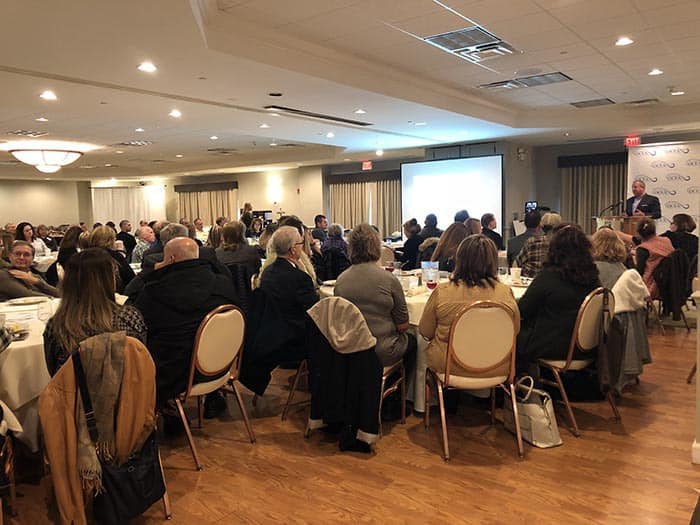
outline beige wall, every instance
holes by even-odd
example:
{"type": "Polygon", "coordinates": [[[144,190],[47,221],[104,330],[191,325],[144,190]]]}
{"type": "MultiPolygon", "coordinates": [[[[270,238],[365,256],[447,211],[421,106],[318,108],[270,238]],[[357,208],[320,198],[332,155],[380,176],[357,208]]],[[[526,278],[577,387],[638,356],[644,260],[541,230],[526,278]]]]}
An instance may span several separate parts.
{"type": "MultiPolygon", "coordinates": [[[[178,184],[191,184],[211,182],[238,181],[238,192],[239,208],[243,206],[243,202],[251,202],[255,210],[272,210],[276,217],[278,212],[298,215],[308,225],[312,225],[314,214],[323,213],[323,187],[322,170],[320,166],[281,170],[269,170],[258,172],[227,174],[193,177],[183,177],[168,182],[168,187],[178,184]]],[[[168,220],[175,220],[179,219],[179,210],[171,217],[171,206],[168,206],[168,220]]],[[[177,195],[173,193],[173,209],[177,210],[177,195]]]]}
{"type": "Polygon", "coordinates": [[[44,181],[8,180],[0,180],[0,225],[12,222],[28,221],[35,225],[42,223],[53,225],[76,223],[89,218],[81,215],[91,208],[91,204],[86,205],[82,197],[85,183],[44,181]]]}

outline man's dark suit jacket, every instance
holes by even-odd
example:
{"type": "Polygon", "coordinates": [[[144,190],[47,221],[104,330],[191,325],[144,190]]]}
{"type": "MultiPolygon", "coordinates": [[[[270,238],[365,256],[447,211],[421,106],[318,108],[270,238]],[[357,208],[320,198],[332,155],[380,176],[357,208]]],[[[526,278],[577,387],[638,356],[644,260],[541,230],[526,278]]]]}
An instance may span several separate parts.
{"type": "MultiPolygon", "coordinates": [[[[659,199],[655,196],[644,194],[638,205],[637,209],[642,212],[647,216],[649,216],[654,219],[659,219],[661,216],[661,208],[659,199]]],[[[629,217],[633,215],[632,207],[633,209],[634,196],[626,200],[626,213],[629,217]]]]}

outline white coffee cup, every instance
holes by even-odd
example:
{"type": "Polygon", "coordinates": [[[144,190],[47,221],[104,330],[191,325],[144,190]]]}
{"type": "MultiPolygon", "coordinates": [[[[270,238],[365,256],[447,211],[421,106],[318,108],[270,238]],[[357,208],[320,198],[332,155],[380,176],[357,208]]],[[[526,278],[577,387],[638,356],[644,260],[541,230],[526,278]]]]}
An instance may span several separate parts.
{"type": "Polygon", "coordinates": [[[517,267],[514,267],[510,269],[511,281],[518,284],[521,282],[521,268],[517,267]]]}

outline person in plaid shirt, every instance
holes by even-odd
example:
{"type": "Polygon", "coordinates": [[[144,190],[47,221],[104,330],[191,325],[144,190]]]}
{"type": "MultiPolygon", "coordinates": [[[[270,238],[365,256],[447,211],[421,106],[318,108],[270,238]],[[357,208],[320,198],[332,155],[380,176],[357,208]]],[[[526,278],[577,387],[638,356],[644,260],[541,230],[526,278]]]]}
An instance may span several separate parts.
{"type": "Polygon", "coordinates": [[[542,268],[548,252],[549,246],[549,242],[553,229],[562,222],[561,216],[556,213],[546,213],[542,218],[541,225],[545,235],[529,238],[518,255],[515,260],[516,265],[521,267],[521,276],[534,278],[542,268]]]}

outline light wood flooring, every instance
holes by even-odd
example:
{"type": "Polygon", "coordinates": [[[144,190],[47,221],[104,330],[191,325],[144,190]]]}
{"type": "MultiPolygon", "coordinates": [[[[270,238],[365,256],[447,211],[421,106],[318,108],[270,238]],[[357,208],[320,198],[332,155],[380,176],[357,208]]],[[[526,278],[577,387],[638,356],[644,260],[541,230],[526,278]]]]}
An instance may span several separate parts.
{"type": "MultiPolygon", "coordinates": [[[[336,445],[318,432],[306,441],[302,436],[307,410],[303,404],[294,408],[288,421],[280,422],[281,403],[286,399],[288,371],[278,371],[268,395],[253,410],[249,393],[244,395],[258,440],[250,445],[233,398],[229,400],[230,418],[205,421],[203,430],[193,430],[205,470],[196,472],[185,439],[162,442],[161,447],[175,524],[290,523],[346,523],[605,524],[688,524],[698,496],[692,489],[700,487],[700,467],[690,464],[690,446],[692,442],[695,386],[684,383],[694,359],[696,333],[673,327],[663,337],[654,329],[651,338],[654,363],[646,367],[640,385],[630,388],[619,403],[623,424],[613,423],[607,402],[577,404],[575,410],[583,434],[579,440],[571,435],[559,418],[563,446],[545,451],[526,445],[524,460],[517,460],[513,437],[499,425],[490,428],[488,413],[466,404],[448,422],[452,460],[446,464],[440,457],[439,419],[434,411],[429,430],[424,429],[421,418],[410,416],[406,425],[388,423],[374,455],[339,452],[336,445]]],[[[20,485],[19,516],[5,523],[38,525],[49,523],[40,486],[20,485]]],[[[162,505],[155,505],[137,524],[163,524],[162,505]]]]}

